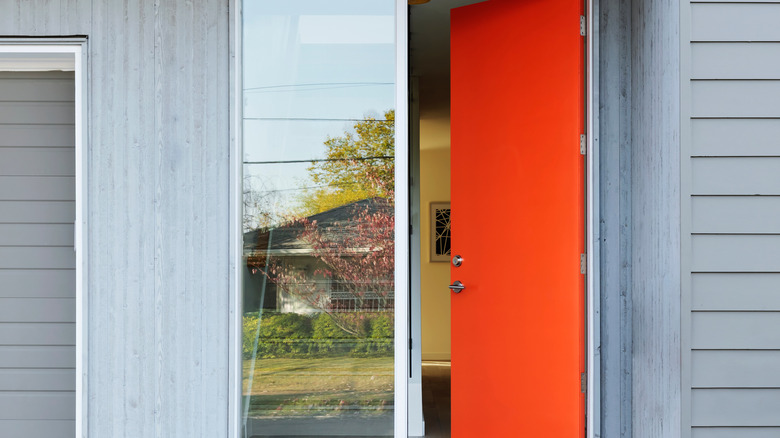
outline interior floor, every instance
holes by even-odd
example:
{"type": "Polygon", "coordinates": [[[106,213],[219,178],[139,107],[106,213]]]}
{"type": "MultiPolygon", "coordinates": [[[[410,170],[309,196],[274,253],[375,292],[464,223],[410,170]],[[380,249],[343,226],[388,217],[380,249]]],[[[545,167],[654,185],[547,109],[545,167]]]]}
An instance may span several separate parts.
{"type": "Polygon", "coordinates": [[[423,410],[426,433],[425,438],[449,438],[451,434],[450,386],[451,382],[450,361],[422,361],[422,386],[423,410]]]}

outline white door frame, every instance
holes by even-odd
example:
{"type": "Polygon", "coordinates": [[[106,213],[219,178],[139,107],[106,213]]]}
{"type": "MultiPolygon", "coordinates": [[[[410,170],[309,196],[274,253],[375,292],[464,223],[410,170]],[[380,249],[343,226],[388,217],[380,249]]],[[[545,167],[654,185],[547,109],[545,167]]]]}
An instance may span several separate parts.
{"type": "Polygon", "coordinates": [[[76,383],[75,390],[76,404],[75,421],[76,437],[87,437],[87,385],[88,305],[87,280],[88,258],[88,235],[85,231],[88,227],[88,153],[88,139],[86,127],[87,113],[87,38],[78,38],[0,38],[0,71],[48,71],[55,70],[74,71],[75,77],[75,199],[74,250],[76,254],[76,383]]]}
{"type": "MultiPolygon", "coordinates": [[[[395,136],[395,289],[394,308],[395,312],[394,405],[394,437],[408,438],[408,416],[409,334],[409,209],[409,147],[408,62],[407,58],[408,48],[408,0],[395,0],[396,14],[396,55],[395,136]]],[[[241,265],[243,246],[243,237],[241,228],[243,171],[242,158],[242,121],[243,117],[242,98],[242,0],[229,0],[230,19],[230,95],[231,105],[230,124],[231,128],[230,163],[230,245],[231,271],[230,281],[229,376],[228,437],[240,438],[242,420],[241,409],[242,376],[241,359],[242,272],[241,265]]]]}

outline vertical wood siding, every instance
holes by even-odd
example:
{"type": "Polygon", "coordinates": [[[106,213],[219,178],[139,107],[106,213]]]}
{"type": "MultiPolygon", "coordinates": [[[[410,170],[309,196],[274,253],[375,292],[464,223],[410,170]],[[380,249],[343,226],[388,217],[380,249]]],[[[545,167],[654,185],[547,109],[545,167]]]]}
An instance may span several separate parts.
{"type": "Polygon", "coordinates": [[[690,19],[683,22],[683,50],[691,55],[681,80],[684,95],[682,120],[683,136],[682,161],[690,176],[682,191],[683,208],[689,210],[682,225],[684,246],[683,259],[684,321],[691,329],[684,342],[684,378],[688,412],[682,433],[699,438],[711,438],[729,436],[762,437],[780,435],[780,419],[777,415],[780,385],[776,375],[780,341],[780,228],[777,224],[780,189],[780,148],[777,141],[780,115],[780,70],[777,58],[780,53],[780,4],[776,2],[704,2],[696,0],[683,2],[682,11],[690,19]]]}
{"type": "Polygon", "coordinates": [[[679,187],[680,181],[679,132],[679,4],[671,0],[601,0],[599,4],[599,59],[600,79],[599,114],[601,235],[601,401],[602,423],[599,437],[677,437],[680,433],[681,388],[680,383],[680,222],[679,187]]]}
{"type": "Polygon", "coordinates": [[[88,407],[86,429],[90,436],[133,437],[226,436],[228,404],[229,158],[229,85],[228,0],[187,1],[109,0],[0,1],[0,35],[88,35],[89,147],[89,320],[88,407]]]}

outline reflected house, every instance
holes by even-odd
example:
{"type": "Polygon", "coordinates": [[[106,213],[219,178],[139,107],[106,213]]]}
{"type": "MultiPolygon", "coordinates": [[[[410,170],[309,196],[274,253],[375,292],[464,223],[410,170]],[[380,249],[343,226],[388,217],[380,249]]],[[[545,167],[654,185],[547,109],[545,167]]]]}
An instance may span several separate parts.
{"type": "Polygon", "coordinates": [[[244,282],[243,297],[245,309],[270,310],[285,313],[313,314],[318,312],[393,311],[393,204],[384,198],[371,198],[347,204],[275,227],[252,230],[244,234],[244,282]]]}

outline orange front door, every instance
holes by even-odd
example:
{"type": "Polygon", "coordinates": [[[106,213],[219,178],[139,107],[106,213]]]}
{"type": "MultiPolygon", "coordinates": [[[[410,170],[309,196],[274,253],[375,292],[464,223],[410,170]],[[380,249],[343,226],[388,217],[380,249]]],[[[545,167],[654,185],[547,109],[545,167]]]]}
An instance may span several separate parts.
{"type": "Polygon", "coordinates": [[[582,0],[492,0],[451,11],[452,79],[452,151],[451,164],[452,254],[464,258],[461,267],[452,267],[451,279],[466,286],[460,293],[452,293],[452,437],[579,437],[584,435],[584,395],[581,390],[581,375],[584,371],[584,277],[580,270],[580,256],[584,251],[584,158],[580,152],[580,135],[584,133],[584,40],[578,28],[583,9],[582,0]]]}

